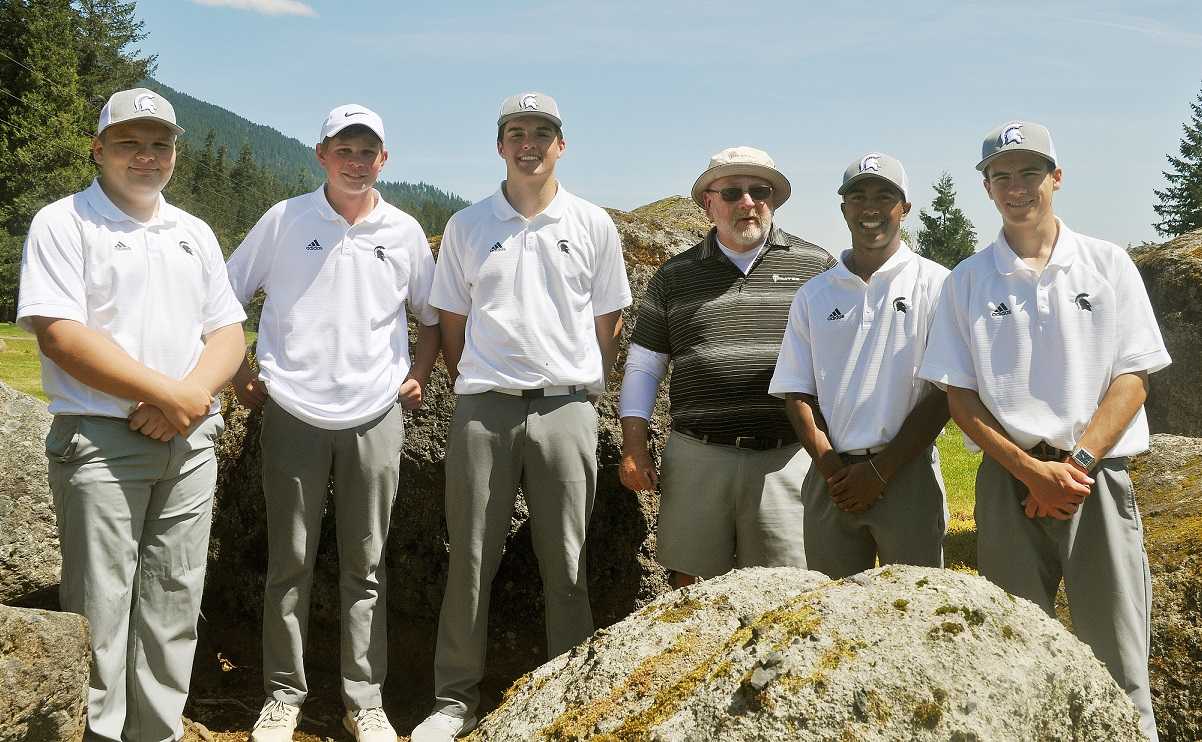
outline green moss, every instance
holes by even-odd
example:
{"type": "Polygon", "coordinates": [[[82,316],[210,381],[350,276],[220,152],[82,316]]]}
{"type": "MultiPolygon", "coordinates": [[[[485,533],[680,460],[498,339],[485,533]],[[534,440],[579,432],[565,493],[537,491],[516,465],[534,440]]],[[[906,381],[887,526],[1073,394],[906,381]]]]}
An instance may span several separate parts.
{"type": "Polygon", "coordinates": [[[698,601],[691,598],[683,598],[670,605],[662,607],[656,614],[652,616],[653,620],[665,623],[679,623],[684,621],[691,617],[704,606],[698,601]]]}
{"type": "Polygon", "coordinates": [[[1003,637],[1008,640],[1015,638],[1016,634],[1012,627],[1008,625],[1003,625],[1001,631],[1003,637]]]}
{"type": "Polygon", "coordinates": [[[899,598],[892,603],[893,607],[898,610],[903,612],[907,611],[909,601],[905,599],[899,598]]]}
{"type": "Polygon", "coordinates": [[[971,609],[966,606],[958,606],[946,604],[936,609],[935,615],[944,615],[958,613],[962,615],[967,623],[972,626],[979,626],[983,624],[985,619],[985,615],[980,609],[971,609]]]}
{"type": "Polygon", "coordinates": [[[935,729],[941,721],[947,699],[947,692],[941,688],[935,688],[932,692],[932,699],[918,702],[915,706],[912,716],[913,721],[916,726],[931,730],[935,729]]]}
{"type": "Polygon", "coordinates": [[[929,582],[928,578],[924,577],[915,582],[915,588],[922,588],[926,586],[929,582]]]}

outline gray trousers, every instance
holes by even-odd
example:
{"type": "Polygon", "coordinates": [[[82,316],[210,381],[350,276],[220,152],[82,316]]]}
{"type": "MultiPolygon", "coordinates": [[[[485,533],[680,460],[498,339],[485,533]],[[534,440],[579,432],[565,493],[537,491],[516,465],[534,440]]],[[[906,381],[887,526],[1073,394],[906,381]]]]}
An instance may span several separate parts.
{"type": "Polygon", "coordinates": [[[850,513],[840,510],[831,498],[826,481],[816,467],[811,468],[803,486],[805,547],[809,568],[838,579],[873,568],[878,557],[881,564],[896,563],[935,567],[943,567],[942,544],[946,529],[945,494],[937,450],[932,445],[901,467],[886,487],[884,495],[866,512],[850,513]]]}
{"type": "Polygon", "coordinates": [[[187,436],[161,443],[129,429],[126,419],[91,416],[57,415],[46,439],[50,488],[54,499],[62,556],[61,607],[89,620],[93,652],[85,740],[165,741],[182,738],[181,714],[187,697],[197,636],[196,625],[201,603],[217,468],[213,446],[224,425],[219,414],[206,418],[187,436]]]}
{"type": "Polygon", "coordinates": [[[264,598],[263,641],[264,688],[268,695],[291,705],[301,705],[309,692],[302,654],[307,638],[312,579],[330,475],[334,478],[333,490],[339,560],[342,697],[348,710],[382,706],[381,691],[387,670],[385,545],[399,480],[400,452],[404,441],[402,411],[398,403],[375,420],[344,430],[323,430],[295,418],[269,399],[265,405],[261,436],[264,491],[268,534],[268,567],[264,598]]]}
{"type": "Polygon", "coordinates": [[[1020,502],[1027,496],[1027,488],[990,457],[984,456],[977,475],[975,515],[978,533],[978,566],[981,574],[1011,593],[1037,603],[1047,614],[1054,617],[1054,601],[1062,575],[1076,634],[1089,645],[1139,711],[1144,734],[1153,742],[1158,739],[1151,702],[1148,669],[1150,636],[1151,578],[1143,541],[1143,529],[1125,459],[1104,459],[1094,471],[1092,490],[1070,521],[1026,517],[1020,502]]]}
{"type": "Polygon", "coordinates": [[[549,656],[556,657],[587,638],[594,631],[586,577],[585,537],[596,489],[597,412],[582,394],[529,399],[490,392],[459,396],[449,436],[446,460],[446,516],[450,547],[449,572],[440,615],[435,662],[436,709],[455,716],[472,715],[479,702],[478,685],[484,673],[491,584],[499,566],[520,482],[529,509],[532,538],[542,580],[546,607],[546,636],[549,656]]]}

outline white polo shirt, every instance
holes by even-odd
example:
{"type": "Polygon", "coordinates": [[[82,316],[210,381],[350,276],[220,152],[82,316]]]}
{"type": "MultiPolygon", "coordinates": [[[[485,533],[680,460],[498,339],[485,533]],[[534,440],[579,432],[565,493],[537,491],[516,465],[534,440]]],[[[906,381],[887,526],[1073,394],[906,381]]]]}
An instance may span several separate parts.
{"type": "Polygon", "coordinates": [[[803,285],[794,298],[777,363],[768,392],[781,398],[792,391],[816,396],[827,424],[830,441],[837,452],[878,447],[890,443],[922,397],[926,383],[917,377],[943,282],[950,271],[938,264],[914,253],[904,244],[865,282],[845,266],[851,250],[844,252],[838,264],[803,285]]]}
{"type": "MultiPolygon", "coordinates": [[[[945,285],[920,376],[938,384],[973,389],[1016,444],[1026,450],[1042,441],[1064,450],[1073,450],[1114,378],[1123,373],[1160,370],[1171,363],[1139,272],[1125,251],[1113,244],[1074,233],[1059,221],[1059,236],[1049,261],[1041,273],[1029,268],[1008,245],[1003,232],[992,245],[957,265],[945,285]]],[[[1107,456],[1129,456],[1148,450],[1149,436],[1146,416],[1142,407],[1107,456]]]]}
{"type": "MultiPolygon", "coordinates": [[[[225,326],[242,322],[246,316],[231,292],[218,242],[206,223],[169,204],[161,196],[153,219],[140,223],[120,210],[94,180],[88,189],[46,206],[33,218],[25,244],[21,266],[18,325],[32,332],[32,317],[39,316],[74,320],[108,337],[139,363],[175,379],[183,378],[194,368],[204,348],[203,337],[225,326]]],[[[49,411],[54,414],[77,414],[128,417],[138,402],[109,395],[78,381],[43,355],[41,359],[42,388],[50,400],[49,411]]]]}
{"type": "Polygon", "coordinates": [[[501,191],[455,214],[445,228],[430,302],[438,308],[467,316],[466,339],[454,391],[462,395],[500,388],[528,389],[581,384],[596,394],[604,391],[601,356],[593,318],[629,306],[631,298],[619,237],[612,220],[602,209],[567,192],[560,183],[556,196],[542,212],[528,220],[514,210],[501,191]]]}
{"type": "Polygon", "coordinates": [[[386,202],[375,192],[376,206],[365,219],[352,227],[329,203],[322,188],[279,203],[268,210],[229,259],[228,269],[235,296],[246,305],[260,287],[267,293],[259,324],[257,354],[261,377],[272,400],[297,418],[321,429],[342,430],[373,420],[392,405],[411,366],[405,304],[422,325],[438,324],[437,312],[427,303],[435,262],[421,227],[412,217],[386,202]]]}

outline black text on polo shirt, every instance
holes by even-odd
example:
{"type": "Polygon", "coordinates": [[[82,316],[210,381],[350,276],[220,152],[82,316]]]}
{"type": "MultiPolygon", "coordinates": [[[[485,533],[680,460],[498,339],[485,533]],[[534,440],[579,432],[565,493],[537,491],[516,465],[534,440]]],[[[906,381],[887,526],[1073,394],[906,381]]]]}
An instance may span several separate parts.
{"type": "Polygon", "coordinates": [[[318,240],[316,238],[307,245],[305,249],[309,251],[319,251],[323,249],[318,240]]]}
{"type": "Polygon", "coordinates": [[[490,248],[489,252],[492,253],[503,251],[505,248],[499,241],[494,243],[494,245],[490,248]]]}
{"type": "Polygon", "coordinates": [[[991,312],[991,316],[997,317],[1010,316],[1012,313],[1010,309],[1005,302],[1000,302],[991,312]]]}
{"type": "Polygon", "coordinates": [[[909,309],[909,305],[905,297],[898,297],[893,300],[892,305],[895,310],[904,313],[908,313],[909,309]]]}
{"type": "Polygon", "coordinates": [[[1091,303],[1088,299],[1088,293],[1079,293],[1073,298],[1074,303],[1080,310],[1092,312],[1093,308],[1091,303]]]}
{"type": "Polygon", "coordinates": [[[837,307],[828,315],[827,320],[830,321],[836,321],[845,319],[845,315],[837,307]]]}
{"type": "Polygon", "coordinates": [[[127,251],[132,249],[119,240],[114,246],[114,251],[127,251]]]}

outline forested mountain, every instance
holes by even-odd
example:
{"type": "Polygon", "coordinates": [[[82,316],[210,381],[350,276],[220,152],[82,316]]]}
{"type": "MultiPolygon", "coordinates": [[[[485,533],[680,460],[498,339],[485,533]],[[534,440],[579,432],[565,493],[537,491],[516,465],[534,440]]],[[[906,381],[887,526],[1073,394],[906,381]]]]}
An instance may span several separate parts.
{"type": "MultiPolygon", "coordinates": [[[[220,159],[228,169],[232,157],[249,147],[251,160],[257,170],[283,184],[289,195],[314,188],[325,177],[314,156],[313,145],[286,136],[274,128],[252,122],[228,110],[201,100],[151,79],[145,79],[140,84],[158,92],[172,102],[181,126],[188,131],[184,161],[190,152],[201,158],[202,164],[215,165],[220,159]],[[207,161],[202,151],[208,147],[207,161]],[[226,155],[218,157],[223,148],[226,155]]],[[[466,200],[426,183],[380,182],[378,188],[385,199],[414,216],[429,235],[440,234],[451,214],[469,204],[466,200]]],[[[225,208],[247,211],[245,200],[239,200],[225,208]]],[[[270,203],[251,217],[251,223],[270,203]]],[[[252,198],[256,207],[261,199],[252,198]]],[[[242,182],[244,192],[247,184],[242,182]]]]}

